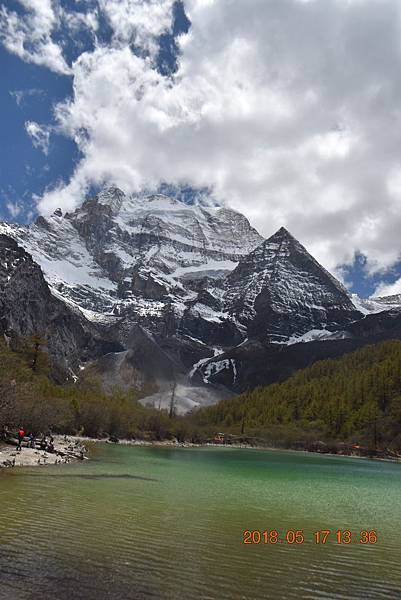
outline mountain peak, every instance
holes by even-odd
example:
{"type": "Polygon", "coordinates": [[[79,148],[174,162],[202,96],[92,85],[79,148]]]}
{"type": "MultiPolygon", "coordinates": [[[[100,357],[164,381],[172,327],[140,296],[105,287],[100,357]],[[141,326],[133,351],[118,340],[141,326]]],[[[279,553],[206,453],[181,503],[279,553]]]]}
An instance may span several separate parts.
{"type": "Polygon", "coordinates": [[[293,241],[297,242],[296,238],[283,226],[282,226],[271,236],[266,240],[266,244],[267,243],[274,241],[285,240],[293,241]]]}
{"type": "Polygon", "coordinates": [[[289,338],[295,330],[299,336],[313,329],[322,330],[329,327],[340,328],[352,320],[357,318],[359,314],[352,303],[345,288],[310,255],[304,246],[293,237],[285,227],[281,228],[240,261],[237,267],[227,278],[226,310],[247,328],[248,337],[261,335],[277,341],[289,338]]]}
{"type": "Polygon", "coordinates": [[[289,236],[293,237],[287,229],[283,226],[281,227],[280,227],[278,231],[277,231],[275,235],[291,235],[289,236]]]}
{"type": "Polygon", "coordinates": [[[113,213],[117,214],[120,210],[125,197],[125,193],[120,189],[114,186],[112,186],[101,191],[96,197],[97,203],[105,206],[109,206],[113,213]]]}

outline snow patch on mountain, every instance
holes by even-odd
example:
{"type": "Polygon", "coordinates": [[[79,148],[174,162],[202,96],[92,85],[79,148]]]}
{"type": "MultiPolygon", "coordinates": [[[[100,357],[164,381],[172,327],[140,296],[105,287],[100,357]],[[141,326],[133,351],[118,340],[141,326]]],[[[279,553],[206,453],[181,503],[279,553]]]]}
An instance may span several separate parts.
{"type": "Polygon", "coordinates": [[[98,203],[107,206],[111,208],[113,214],[117,214],[120,210],[125,198],[124,192],[119,189],[115,187],[111,187],[100,192],[97,197],[98,203]]]}
{"type": "MultiPolygon", "coordinates": [[[[59,210],[48,218],[39,217],[35,223],[28,227],[0,224],[0,230],[13,238],[27,250],[41,267],[52,292],[79,308],[83,309],[90,320],[99,321],[104,314],[120,313],[126,309],[134,311],[139,315],[160,315],[167,301],[174,304],[181,315],[186,309],[181,303],[196,299],[196,294],[185,282],[204,277],[219,278],[236,267],[239,259],[259,244],[263,239],[242,215],[230,209],[198,205],[190,206],[176,199],[159,194],[150,196],[127,196],[117,188],[109,188],[83,203],[74,213],[64,215],[59,210]]],[[[201,306],[198,311],[204,313],[204,318],[219,320],[221,315],[201,306]]]]}
{"type": "Polygon", "coordinates": [[[224,309],[247,328],[249,337],[259,337],[263,336],[271,341],[285,342],[292,336],[299,337],[313,329],[322,330],[329,326],[339,328],[360,316],[351,301],[345,288],[313,258],[301,244],[286,229],[282,228],[240,261],[237,267],[227,278],[228,288],[224,301],[224,309]]]}
{"type": "Polygon", "coordinates": [[[371,297],[367,299],[362,299],[356,294],[352,294],[351,297],[353,303],[358,310],[365,315],[378,313],[400,307],[401,309],[401,294],[397,294],[392,296],[382,297],[371,297]]]}
{"type": "Polygon", "coordinates": [[[334,340],[345,339],[351,336],[347,332],[343,331],[332,332],[325,329],[320,330],[316,329],[313,329],[300,336],[293,336],[289,338],[285,345],[291,345],[301,343],[306,343],[314,341],[334,340]]]}
{"type": "Polygon", "coordinates": [[[228,260],[210,260],[204,264],[195,266],[179,267],[171,274],[173,278],[178,278],[208,276],[213,278],[222,276],[224,273],[228,273],[234,270],[238,265],[238,261],[236,262],[228,260]]]}
{"type": "Polygon", "coordinates": [[[235,383],[237,377],[237,373],[236,364],[234,359],[223,359],[219,361],[215,360],[206,365],[202,372],[203,378],[204,383],[210,384],[210,378],[225,370],[230,370],[232,375],[232,382],[235,383]]]}
{"type": "Polygon", "coordinates": [[[117,284],[106,277],[101,268],[89,253],[75,229],[67,219],[53,215],[45,221],[40,219],[34,224],[26,228],[8,225],[0,223],[0,232],[5,233],[16,240],[32,257],[40,266],[47,282],[52,292],[80,308],[86,308],[95,312],[103,312],[111,309],[114,303],[117,289],[117,284]],[[95,307],[101,310],[93,310],[93,296],[98,299],[95,307]]]}

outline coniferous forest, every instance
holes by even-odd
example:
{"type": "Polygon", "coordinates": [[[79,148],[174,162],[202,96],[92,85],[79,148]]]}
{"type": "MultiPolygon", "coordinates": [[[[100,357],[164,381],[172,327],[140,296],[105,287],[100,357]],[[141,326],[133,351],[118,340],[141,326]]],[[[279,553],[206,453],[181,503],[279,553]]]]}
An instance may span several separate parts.
{"type": "Polygon", "coordinates": [[[196,423],[204,426],[212,424],[222,430],[229,430],[236,433],[246,433],[268,438],[275,442],[291,445],[298,439],[311,442],[321,440],[348,442],[373,448],[386,447],[396,450],[401,449],[401,341],[389,341],[367,347],[337,359],[319,361],[308,368],[298,372],[283,383],[257,388],[238,397],[201,410],[196,415],[196,423]]]}
{"type": "Polygon", "coordinates": [[[214,440],[217,432],[223,433],[227,440],[286,447],[317,449],[319,444],[333,445],[344,444],[373,451],[397,453],[401,451],[401,341],[390,341],[366,347],[337,359],[319,361],[308,368],[298,372],[282,383],[261,387],[182,417],[142,406],[138,400],[147,392],[114,390],[106,394],[94,377],[87,377],[81,381],[61,386],[50,379],[46,350],[38,339],[23,340],[12,352],[4,342],[0,342],[0,426],[17,427],[21,424],[36,433],[51,430],[58,433],[79,434],[94,437],[113,436],[155,440],[174,439],[198,443],[214,440]]]}

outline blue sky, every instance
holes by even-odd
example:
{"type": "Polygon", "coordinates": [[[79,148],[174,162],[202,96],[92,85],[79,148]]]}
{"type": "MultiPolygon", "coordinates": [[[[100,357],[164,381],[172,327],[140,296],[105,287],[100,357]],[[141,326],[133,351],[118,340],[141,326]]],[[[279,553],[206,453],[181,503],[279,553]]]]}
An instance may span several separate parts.
{"type": "Polygon", "coordinates": [[[206,2],[202,0],[25,0],[25,9],[19,0],[0,1],[1,130],[0,159],[0,219],[25,223],[60,206],[66,211],[75,208],[86,194],[112,182],[128,192],[157,189],[177,192],[186,201],[209,190],[216,200],[243,212],[266,237],[284,224],[328,269],[342,275],[356,293],[367,297],[381,286],[383,293],[401,292],[401,277],[399,229],[401,225],[401,162],[398,155],[401,141],[401,90],[399,49],[401,10],[396,0],[361,2],[354,0],[327,0],[322,9],[322,3],[302,3],[297,0],[270,0],[206,2]]]}
{"type": "Polygon", "coordinates": [[[47,157],[41,150],[34,147],[25,127],[27,121],[52,123],[52,105],[72,93],[72,81],[70,77],[56,74],[42,67],[26,63],[0,47],[0,60],[3,83],[0,92],[0,113],[2,117],[2,141],[0,145],[0,174],[1,218],[26,222],[32,218],[32,212],[36,212],[36,205],[33,199],[34,194],[40,195],[46,187],[61,178],[68,178],[71,174],[79,153],[75,144],[64,136],[58,135],[52,136],[47,157]],[[8,205],[16,207],[8,209],[8,205]]]}
{"type": "MultiPolygon", "coordinates": [[[[32,121],[49,125],[55,125],[53,111],[55,104],[73,95],[73,80],[71,76],[56,73],[45,67],[25,62],[0,45],[0,65],[3,83],[0,89],[0,113],[2,117],[2,140],[0,146],[0,219],[24,223],[32,221],[38,214],[35,198],[42,195],[46,187],[53,187],[57,182],[69,180],[80,157],[80,152],[74,141],[54,131],[50,136],[47,154],[35,147],[25,128],[25,123],[32,121]]],[[[172,30],[161,35],[159,39],[160,50],[157,63],[161,73],[167,76],[175,71],[178,51],[175,41],[176,37],[189,29],[190,24],[186,16],[182,3],[177,2],[173,9],[174,16],[172,30]]],[[[93,48],[93,38],[83,32],[73,41],[62,30],[59,36],[65,39],[65,56],[69,65],[84,51],[93,48]]],[[[100,41],[105,44],[110,40],[111,31],[106,21],[102,18],[97,34],[100,41]]],[[[62,3],[68,8],[76,10],[76,3],[72,1],[62,3]]],[[[14,3],[13,8],[24,14],[18,3],[14,3]]]]}

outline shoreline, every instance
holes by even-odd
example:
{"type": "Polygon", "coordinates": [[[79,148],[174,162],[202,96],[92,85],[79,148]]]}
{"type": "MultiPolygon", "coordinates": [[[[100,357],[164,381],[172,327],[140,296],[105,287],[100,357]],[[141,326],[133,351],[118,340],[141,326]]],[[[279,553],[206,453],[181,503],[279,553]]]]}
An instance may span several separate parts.
{"type": "Polygon", "coordinates": [[[401,464],[401,457],[395,457],[390,455],[380,456],[367,456],[359,454],[348,454],[342,453],[322,452],[299,448],[298,449],[292,448],[244,444],[219,444],[208,442],[204,443],[178,442],[171,440],[155,441],[157,440],[137,440],[121,439],[117,442],[113,442],[106,438],[90,438],[79,436],[73,438],[85,443],[105,443],[117,446],[121,445],[126,446],[170,448],[180,449],[178,448],[222,448],[280,452],[281,451],[314,455],[369,460],[399,463],[401,464]]]}
{"type": "Polygon", "coordinates": [[[259,445],[241,444],[218,444],[209,442],[203,443],[179,442],[172,440],[137,440],[121,439],[116,442],[112,441],[108,438],[92,438],[84,436],[72,436],[54,435],[55,449],[54,454],[44,450],[24,447],[21,451],[17,451],[15,446],[0,442],[0,470],[6,468],[42,466],[61,464],[68,464],[82,460],[90,460],[90,456],[85,456],[88,452],[87,444],[108,444],[116,446],[148,447],[163,448],[219,448],[282,452],[301,453],[313,455],[372,460],[397,463],[401,463],[401,457],[389,456],[367,456],[359,454],[352,454],[324,452],[299,448],[290,448],[259,445]]]}
{"type": "Polygon", "coordinates": [[[17,451],[15,446],[6,442],[0,442],[0,469],[20,467],[28,467],[62,464],[68,464],[75,461],[89,459],[85,455],[87,452],[85,445],[78,439],[73,436],[66,436],[58,435],[54,435],[54,452],[50,452],[39,448],[22,447],[21,451],[17,451]]]}

